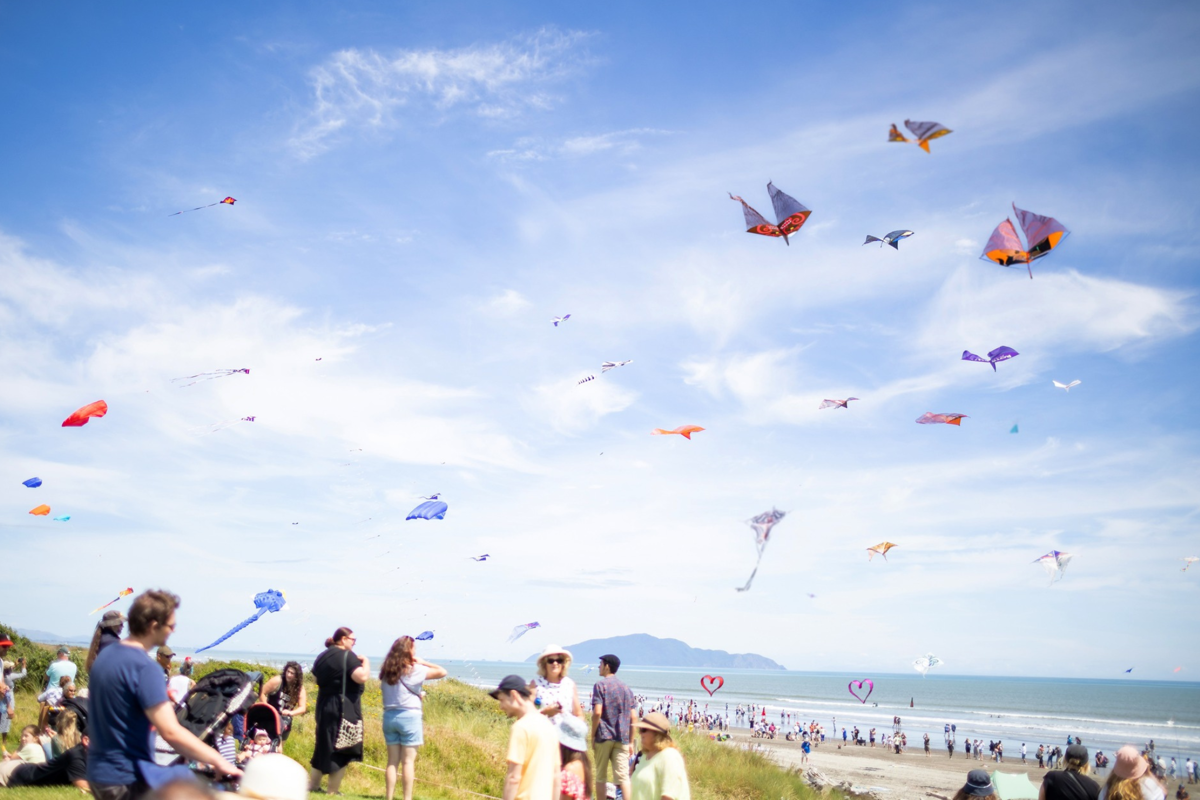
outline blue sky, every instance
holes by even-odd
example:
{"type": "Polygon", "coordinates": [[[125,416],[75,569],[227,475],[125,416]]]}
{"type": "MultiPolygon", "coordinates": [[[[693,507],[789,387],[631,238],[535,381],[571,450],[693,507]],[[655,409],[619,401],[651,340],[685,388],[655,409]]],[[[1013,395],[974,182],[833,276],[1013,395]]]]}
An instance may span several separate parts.
{"type": "Polygon", "coordinates": [[[1199,555],[1196,198],[1200,12],[1186,2],[1146,8],[1106,2],[1085,15],[1074,4],[855,4],[854,11],[812,3],[750,15],[728,4],[624,4],[558,9],[453,2],[411,9],[388,3],[259,3],[122,11],[67,5],[0,6],[0,185],[0,518],[11,624],[75,634],[91,627],[84,614],[123,587],[168,586],[184,596],[176,642],[200,646],[249,613],[253,592],[280,587],[292,604],[229,643],[239,649],[312,652],[337,624],[356,628],[364,651],[380,653],[397,634],[436,630],[428,655],[517,660],[550,643],[645,631],[702,647],[759,652],[794,668],[895,671],[932,650],[957,673],[1108,677],[1133,664],[1145,678],[1195,678],[1200,668],[1195,608],[1200,569],[1181,572],[1183,556],[1199,555]],[[976,258],[1012,203],[1062,220],[1072,234],[1028,276],[976,258]],[[791,245],[745,234],[732,192],[765,211],[769,179],[814,211],[791,245]],[[755,563],[748,518],[773,506],[785,510],[751,592],[736,593],[755,563]],[[922,151],[885,141],[889,123],[935,119],[955,131],[922,151]],[[1054,548],[1075,554],[1064,579],[1050,588],[1033,559],[1054,548]],[[404,521],[421,496],[439,490],[451,507],[445,521],[404,521]],[[74,408],[103,397],[111,412],[80,430],[58,427],[74,408]],[[958,357],[1004,344],[1022,352],[996,372],[958,357]],[[243,366],[252,373],[179,389],[172,377],[243,366]],[[917,231],[897,252],[860,243],[899,227],[917,231]],[[912,424],[924,411],[968,413],[961,428],[912,424]],[[691,441],[648,434],[685,423],[707,428],[691,441]],[[25,513],[42,501],[73,518],[61,524],[25,513]],[[850,410],[816,410],[823,397],[862,397],[850,410]],[[886,538],[900,547],[868,564],[865,548],[886,538]],[[514,646],[503,641],[516,623],[543,624],[514,646]],[[249,414],[257,420],[204,435],[196,429],[249,414]],[[604,360],[634,362],[578,387],[604,360]],[[232,194],[238,205],[166,216],[232,194]],[[1050,380],[1084,382],[1065,395],[1050,380]]]}

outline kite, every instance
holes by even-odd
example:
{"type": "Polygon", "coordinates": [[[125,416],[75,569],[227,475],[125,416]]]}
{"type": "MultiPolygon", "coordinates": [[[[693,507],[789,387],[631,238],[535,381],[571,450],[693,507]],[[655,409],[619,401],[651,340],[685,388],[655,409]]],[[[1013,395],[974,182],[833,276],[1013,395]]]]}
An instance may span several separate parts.
{"type": "Polygon", "coordinates": [[[872,680],[867,679],[861,680],[852,680],[848,685],[849,692],[864,705],[873,691],[874,686],[872,680]],[[865,696],[860,697],[854,690],[855,684],[860,691],[865,684],[867,687],[867,692],[865,696]]]}
{"type": "Polygon", "coordinates": [[[723,687],[724,681],[723,676],[712,676],[706,675],[701,678],[700,683],[702,688],[709,693],[710,697],[714,695],[715,692],[723,687]]]}
{"type": "MultiPolygon", "coordinates": [[[[926,152],[930,153],[929,142],[934,139],[950,134],[952,131],[935,122],[922,122],[905,120],[904,125],[915,138],[917,145],[926,152]]],[[[893,123],[889,132],[889,142],[907,142],[912,141],[904,136],[893,123]]]]}
{"type": "Polygon", "coordinates": [[[558,327],[560,323],[570,319],[571,315],[569,313],[565,315],[560,317],[553,317],[553,326],[558,327]]]}
{"type": "Polygon", "coordinates": [[[1023,247],[1011,220],[1007,218],[993,231],[980,258],[1008,267],[1025,262],[1032,280],[1031,265],[1033,261],[1049,253],[1069,232],[1057,220],[1017,208],[1014,203],[1013,208],[1028,244],[1028,249],[1023,247]]]}
{"type": "Polygon", "coordinates": [[[1176,673],[1180,672],[1183,668],[1182,666],[1177,666],[1172,672],[1176,673]]]}
{"type": "Polygon", "coordinates": [[[652,430],[652,435],[665,435],[678,434],[690,440],[693,433],[704,431],[704,428],[696,425],[684,425],[671,430],[666,430],[659,428],[652,430]]]}
{"type": "Polygon", "coordinates": [[[1124,671],[1126,672],[1124,673],[1128,674],[1132,672],[1133,670],[1133,668],[1132,667],[1124,671]]]}
{"type": "Polygon", "coordinates": [[[228,196],[217,202],[203,206],[176,212],[167,216],[173,216],[192,211],[205,209],[214,206],[224,204],[232,206],[236,203],[236,199],[230,196],[228,196]]]}
{"type": "Polygon", "coordinates": [[[195,433],[212,433],[242,422],[255,422],[256,416],[248,416],[235,420],[229,420],[223,421],[207,426],[201,426],[191,430],[195,433]]]}
{"type": "Polygon", "coordinates": [[[123,598],[132,594],[134,590],[130,587],[125,589],[121,590],[116,598],[109,602],[96,608],[89,612],[89,616],[114,604],[123,598]]]}
{"type": "Polygon", "coordinates": [[[420,504],[409,513],[405,520],[422,519],[431,520],[436,519],[440,520],[443,519],[448,510],[448,506],[445,502],[434,500],[429,500],[420,504]]]}
{"type": "Polygon", "coordinates": [[[23,485],[29,488],[36,488],[40,487],[43,483],[41,479],[37,477],[34,477],[27,480],[23,481],[23,485]]]}
{"type": "Polygon", "coordinates": [[[72,518],[68,515],[63,516],[53,517],[53,521],[61,521],[63,522],[68,521],[72,518]]]}
{"type": "Polygon", "coordinates": [[[848,410],[848,403],[851,401],[856,401],[860,398],[853,397],[843,399],[824,399],[818,410],[834,407],[835,408],[840,407],[848,410]]]}
{"type": "Polygon", "coordinates": [[[1182,559],[1185,563],[1185,565],[1182,569],[1182,571],[1187,571],[1192,564],[1198,561],[1200,561],[1200,557],[1185,557],[1182,559]]]}
{"type": "Polygon", "coordinates": [[[886,553],[892,548],[899,545],[886,541],[885,541],[867,549],[869,556],[869,561],[872,560],[874,555],[877,554],[881,555],[886,562],[887,558],[886,553]]]}
{"type": "Polygon", "coordinates": [[[762,556],[774,526],[783,519],[786,513],[773,508],[771,511],[762,513],[752,518],[747,522],[755,533],[755,542],[758,552],[758,556],[754,570],[744,586],[736,589],[740,592],[748,591],[760,565],[762,556]]]}
{"type": "Polygon", "coordinates": [[[911,236],[915,233],[910,230],[895,230],[887,234],[881,238],[871,235],[867,235],[863,245],[873,242],[880,242],[881,246],[889,245],[898,251],[898,245],[900,240],[911,236]]]}
{"type": "Polygon", "coordinates": [[[99,400],[81,407],[74,412],[62,423],[62,427],[80,427],[86,424],[92,418],[97,418],[105,416],[109,408],[104,400],[99,400]]]}
{"type": "Polygon", "coordinates": [[[730,194],[730,198],[742,204],[747,232],[772,237],[782,237],[790,247],[789,236],[798,232],[812,212],[793,198],[776,188],[770,181],[767,186],[778,222],[774,226],[740,197],[730,194]]]}
{"type": "Polygon", "coordinates": [[[244,620],[210,644],[196,650],[197,653],[213,648],[269,612],[273,613],[287,609],[286,597],[283,592],[277,590],[269,589],[264,592],[256,594],[253,599],[257,609],[256,613],[244,620]]]}
{"type": "Polygon", "coordinates": [[[1053,380],[1052,382],[1055,387],[1063,389],[1069,393],[1069,390],[1074,387],[1081,384],[1081,380],[1075,380],[1068,384],[1064,384],[1057,381],[1058,380],[1053,380]]]}
{"type": "Polygon", "coordinates": [[[1072,558],[1072,554],[1053,550],[1031,563],[1037,564],[1041,564],[1049,576],[1051,586],[1056,580],[1060,580],[1064,575],[1066,567],[1072,558]]]}
{"type": "Polygon", "coordinates": [[[515,627],[507,640],[508,644],[514,642],[530,630],[540,627],[540,623],[535,621],[530,623],[519,625],[515,627]]]}
{"type": "Polygon", "coordinates": [[[192,382],[183,384],[181,388],[193,385],[201,381],[210,380],[229,376],[241,373],[250,374],[250,369],[246,368],[240,369],[225,369],[172,379],[172,382],[187,380],[192,382]]]}
{"type": "Polygon", "coordinates": [[[49,505],[42,504],[27,512],[32,515],[45,516],[49,514],[51,509],[49,505]]]}
{"type": "Polygon", "coordinates": [[[931,653],[929,653],[924,656],[917,658],[913,663],[914,669],[922,674],[923,678],[929,670],[933,668],[942,666],[944,663],[941,659],[931,653]]]}
{"type": "Polygon", "coordinates": [[[950,425],[961,426],[961,420],[968,417],[964,414],[940,414],[927,412],[915,421],[920,424],[931,424],[942,423],[950,425]]]}
{"type": "Polygon", "coordinates": [[[490,554],[483,554],[477,557],[469,557],[473,560],[477,562],[482,562],[487,560],[490,556],[490,554]]]}
{"type": "Polygon", "coordinates": [[[607,372],[615,368],[623,366],[632,363],[633,359],[615,362],[611,361],[606,361],[602,363],[602,373],[607,372]]]}
{"type": "Polygon", "coordinates": [[[420,499],[434,501],[438,500],[440,496],[440,492],[432,494],[431,496],[420,496],[420,499]]]}
{"type": "Polygon", "coordinates": [[[596,379],[596,376],[594,374],[586,377],[578,381],[576,385],[582,385],[583,383],[591,381],[596,379]]]}
{"type": "Polygon", "coordinates": [[[413,638],[419,641],[426,641],[434,639],[434,633],[427,630],[413,638]]]}
{"type": "Polygon", "coordinates": [[[1016,350],[1006,346],[1001,346],[987,353],[987,359],[965,350],[963,352],[961,360],[983,363],[989,363],[995,372],[997,363],[1008,360],[1020,354],[1016,350]]]}
{"type": "Polygon", "coordinates": [[[1018,423],[1014,423],[1011,429],[1010,430],[1010,434],[1015,434],[1019,433],[1019,427],[1018,423]]]}

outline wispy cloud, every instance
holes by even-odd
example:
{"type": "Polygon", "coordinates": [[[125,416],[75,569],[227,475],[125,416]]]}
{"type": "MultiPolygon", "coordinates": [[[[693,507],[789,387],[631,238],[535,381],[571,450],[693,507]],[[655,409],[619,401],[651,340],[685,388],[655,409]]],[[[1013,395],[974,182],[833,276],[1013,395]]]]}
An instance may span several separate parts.
{"type": "Polygon", "coordinates": [[[547,28],[500,43],[473,45],[456,49],[402,50],[389,56],[370,49],[349,48],[337,52],[310,71],[314,104],[289,143],[298,156],[309,158],[331,147],[336,136],[356,128],[385,129],[398,124],[397,110],[405,106],[445,113],[457,109],[480,118],[493,119],[511,117],[530,109],[548,109],[559,99],[547,88],[582,68],[589,61],[583,49],[585,33],[547,28]]]}
{"type": "Polygon", "coordinates": [[[538,137],[525,137],[517,140],[511,148],[490,151],[487,156],[505,162],[530,162],[587,157],[602,153],[622,155],[629,155],[641,149],[643,137],[669,135],[670,131],[651,128],[636,128],[599,134],[575,136],[556,141],[551,141],[538,137]]]}

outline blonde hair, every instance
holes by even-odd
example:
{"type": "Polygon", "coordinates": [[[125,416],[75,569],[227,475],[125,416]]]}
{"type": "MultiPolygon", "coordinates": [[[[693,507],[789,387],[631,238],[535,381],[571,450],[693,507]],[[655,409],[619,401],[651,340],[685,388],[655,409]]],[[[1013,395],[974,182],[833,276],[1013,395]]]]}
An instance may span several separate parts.
{"type": "Polygon", "coordinates": [[[678,749],[678,745],[673,739],[669,732],[662,732],[650,729],[643,728],[640,730],[649,730],[654,734],[651,752],[647,755],[654,755],[666,749],[678,749]]]}
{"type": "Polygon", "coordinates": [[[81,743],[81,734],[78,728],[78,717],[74,711],[67,709],[60,713],[56,726],[58,739],[64,751],[69,749],[81,743]]]}
{"type": "Polygon", "coordinates": [[[1065,758],[1064,763],[1066,771],[1073,771],[1086,776],[1090,771],[1090,766],[1087,759],[1065,758]]]}
{"type": "Polygon", "coordinates": [[[559,652],[557,653],[551,653],[539,658],[537,662],[537,674],[543,678],[548,678],[547,671],[546,660],[550,657],[555,655],[563,657],[564,661],[563,666],[563,677],[566,677],[573,659],[570,654],[565,652],[559,652]]]}
{"type": "Polygon", "coordinates": [[[1143,795],[1140,783],[1144,775],[1137,778],[1122,778],[1113,772],[1106,781],[1105,792],[1108,800],[1142,800],[1143,795]]]}

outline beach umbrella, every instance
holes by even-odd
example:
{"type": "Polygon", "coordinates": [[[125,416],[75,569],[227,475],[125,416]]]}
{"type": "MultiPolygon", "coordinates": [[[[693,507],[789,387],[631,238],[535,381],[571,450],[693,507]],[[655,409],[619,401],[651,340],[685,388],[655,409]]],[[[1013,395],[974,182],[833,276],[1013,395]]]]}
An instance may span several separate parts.
{"type": "Polygon", "coordinates": [[[1038,800],[1039,794],[1038,788],[1031,782],[1026,774],[1013,774],[996,771],[991,774],[992,782],[995,788],[996,793],[1001,800],[1038,800]]]}

